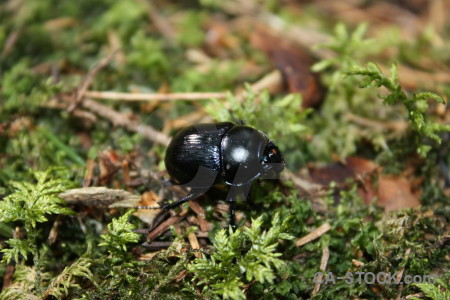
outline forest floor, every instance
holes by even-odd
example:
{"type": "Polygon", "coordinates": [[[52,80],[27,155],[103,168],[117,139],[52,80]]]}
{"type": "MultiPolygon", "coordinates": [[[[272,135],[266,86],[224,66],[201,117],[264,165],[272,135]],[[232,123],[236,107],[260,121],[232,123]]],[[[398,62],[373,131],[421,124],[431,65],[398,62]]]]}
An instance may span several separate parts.
{"type": "Polygon", "coordinates": [[[313,1],[197,0],[174,1],[120,0],[9,0],[0,2],[0,193],[1,299],[403,299],[450,299],[450,105],[450,0],[378,1],[313,1]],[[175,201],[186,195],[186,188],[165,184],[169,179],[164,160],[167,146],[178,131],[190,125],[224,121],[248,125],[266,134],[282,152],[286,166],[277,180],[255,179],[250,194],[256,207],[248,206],[242,198],[236,203],[237,230],[229,228],[228,185],[219,182],[207,194],[169,211],[137,208],[175,201]]]}

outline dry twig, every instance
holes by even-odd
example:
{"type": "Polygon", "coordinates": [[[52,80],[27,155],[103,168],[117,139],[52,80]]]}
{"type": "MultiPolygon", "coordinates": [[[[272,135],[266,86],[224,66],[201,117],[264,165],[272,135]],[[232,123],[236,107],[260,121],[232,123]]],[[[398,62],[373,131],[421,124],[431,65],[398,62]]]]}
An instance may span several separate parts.
{"type": "Polygon", "coordinates": [[[156,6],[152,2],[154,1],[143,0],[139,1],[147,7],[148,17],[149,19],[157,29],[166,39],[173,47],[176,43],[176,33],[174,29],[167,19],[160,14],[156,6]]]}
{"type": "Polygon", "coordinates": [[[14,31],[7,37],[7,38],[4,44],[4,47],[0,55],[1,60],[2,59],[9,55],[9,54],[13,48],[16,43],[22,32],[22,29],[18,29],[14,31]]]}
{"type": "MultiPolygon", "coordinates": [[[[399,271],[396,277],[396,282],[401,282],[405,268],[406,267],[402,267],[399,271]]],[[[404,286],[402,282],[399,286],[397,295],[396,300],[397,300],[401,299],[401,295],[404,286]]],[[[406,260],[408,260],[411,252],[411,248],[408,248],[405,252],[403,259],[406,260]]]]}
{"type": "Polygon", "coordinates": [[[85,93],[92,82],[96,74],[102,69],[108,65],[118,51],[118,49],[112,51],[109,55],[100,60],[100,62],[91,69],[87,75],[85,79],[80,86],[76,91],[74,94],[72,103],[69,106],[67,110],[71,112],[79,105],[83,98],[85,93]]]}
{"type": "Polygon", "coordinates": [[[155,229],[147,235],[147,243],[151,243],[155,238],[159,236],[167,230],[171,226],[178,223],[185,218],[188,212],[189,211],[185,210],[178,215],[172,217],[168,219],[161,224],[155,229]]]}
{"type": "Polygon", "coordinates": [[[200,249],[200,246],[196,236],[194,232],[190,232],[188,235],[189,242],[192,249],[195,250],[194,253],[195,257],[200,258],[201,258],[201,254],[198,250],[200,249]]]}
{"type": "Polygon", "coordinates": [[[127,93],[119,92],[97,91],[88,91],[84,94],[88,97],[98,99],[118,100],[127,101],[163,101],[186,100],[192,101],[209,99],[216,98],[222,99],[227,97],[227,93],[222,92],[188,93],[127,93]]]}
{"type": "MultiPolygon", "coordinates": [[[[320,270],[324,272],[326,271],[327,264],[329,259],[329,249],[330,248],[326,247],[323,249],[322,256],[320,266],[320,270]]],[[[315,283],[314,288],[312,294],[312,296],[315,296],[318,292],[320,288],[321,284],[319,283],[315,283]]],[[[323,278],[323,277],[322,273],[318,278],[318,282],[321,282],[323,278]]]]}
{"type": "Polygon", "coordinates": [[[190,207],[197,215],[197,218],[199,223],[200,229],[201,231],[205,232],[209,231],[209,224],[205,219],[205,213],[204,209],[200,206],[196,200],[192,200],[188,202],[190,207]]]}
{"type": "Polygon", "coordinates": [[[364,263],[355,259],[352,259],[352,264],[357,267],[361,267],[365,265],[364,263]]]}
{"type": "Polygon", "coordinates": [[[300,247],[308,243],[313,240],[317,239],[328,231],[329,231],[331,227],[329,223],[325,223],[316,229],[312,231],[305,236],[296,241],[296,246],[300,247]]]}
{"type": "Polygon", "coordinates": [[[151,141],[166,146],[170,143],[170,138],[166,135],[158,131],[152,127],[147,125],[140,124],[138,121],[130,120],[127,115],[118,112],[111,108],[107,106],[90,99],[86,99],[82,102],[83,107],[111,121],[115,126],[119,126],[124,127],[129,130],[140,134],[151,141]]]}
{"type": "MultiPolygon", "coordinates": [[[[273,86],[278,86],[282,84],[282,75],[280,71],[278,70],[274,70],[256,82],[251,85],[251,87],[252,91],[256,94],[260,93],[266,89],[270,90],[275,87],[273,86]]],[[[238,93],[236,97],[237,101],[242,102],[243,102],[247,94],[246,90],[242,91],[243,92],[238,93]]],[[[225,107],[229,109],[229,103],[225,103],[225,107]]]]}
{"type": "Polygon", "coordinates": [[[349,112],[345,114],[345,118],[358,124],[366,127],[370,127],[376,129],[384,130],[385,129],[394,131],[403,132],[409,127],[409,123],[405,121],[379,121],[365,118],[349,112]]]}
{"type": "Polygon", "coordinates": [[[48,236],[48,240],[50,244],[50,245],[54,244],[58,236],[58,234],[59,226],[61,225],[62,215],[58,215],[55,220],[48,236]]]}
{"type": "Polygon", "coordinates": [[[291,180],[295,187],[296,187],[303,193],[309,196],[320,196],[320,193],[324,191],[324,187],[323,186],[319,184],[313,183],[307,180],[301,178],[288,170],[283,170],[282,180],[286,181],[287,180],[291,180]]]}

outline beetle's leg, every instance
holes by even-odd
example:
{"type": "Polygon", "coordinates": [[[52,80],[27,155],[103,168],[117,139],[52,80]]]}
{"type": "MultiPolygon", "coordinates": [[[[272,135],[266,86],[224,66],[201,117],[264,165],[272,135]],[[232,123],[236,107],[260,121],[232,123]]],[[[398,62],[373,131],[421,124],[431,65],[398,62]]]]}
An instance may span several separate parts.
{"type": "Polygon", "coordinates": [[[167,204],[161,204],[162,207],[161,208],[165,210],[169,210],[175,208],[188,201],[199,197],[203,195],[205,192],[205,190],[203,189],[192,189],[189,195],[175,202],[167,204]]]}
{"type": "Polygon", "coordinates": [[[160,206],[151,207],[149,206],[138,206],[132,208],[141,209],[163,209],[164,207],[160,205],[160,206]]]}
{"type": "Polygon", "coordinates": [[[236,226],[235,207],[235,201],[236,191],[237,187],[233,186],[231,186],[228,194],[226,202],[229,204],[229,225],[233,228],[231,229],[236,230],[236,226]]]}
{"type": "Polygon", "coordinates": [[[205,189],[192,189],[189,195],[179,200],[172,203],[165,204],[165,203],[158,204],[159,206],[155,207],[143,206],[139,206],[135,208],[139,209],[158,209],[169,210],[175,208],[188,201],[199,197],[205,193],[205,189]]]}
{"type": "Polygon", "coordinates": [[[235,201],[230,201],[229,204],[229,216],[230,214],[229,224],[232,228],[234,232],[236,229],[236,225],[235,208],[235,201]]]}

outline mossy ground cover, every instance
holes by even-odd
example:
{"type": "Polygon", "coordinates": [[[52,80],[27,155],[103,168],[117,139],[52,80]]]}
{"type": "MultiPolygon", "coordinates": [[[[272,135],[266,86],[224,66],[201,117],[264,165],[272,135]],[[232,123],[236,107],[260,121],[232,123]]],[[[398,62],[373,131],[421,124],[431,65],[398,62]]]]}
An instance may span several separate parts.
{"type": "Polygon", "coordinates": [[[10,0],[0,3],[0,222],[2,299],[341,299],[448,299],[450,295],[450,205],[450,111],[447,104],[450,97],[450,44],[449,1],[256,1],[249,0],[209,1],[84,0],[76,1],[38,0],[10,0]],[[283,152],[287,167],[279,180],[264,180],[253,185],[251,195],[258,208],[247,207],[243,200],[238,203],[238,230],[227,228],[226,187],[221,184],[196,201],[161,215],[148,210],[111,207],[89,199],[68,205],[59,195],[69,189],[102,186],[142,197],[141,204],[176,200],[184,191],[163,185],[168,178],[163,161],[167,142],[179,129],[199,122],[242,121],[266,133],[283,152]],[[395,282],[358,280],[357,272],[393,275],[404,280],[406,275],[434,276],[433,282],[395,282]],[[328,275],[344,276],[354,274],[353,280],[334,279],[328,275]],[[326,275],[322,284],[314,280],[320,270],[326,275]],[[139,94],[144,100],[130,99],[139,94]]]}

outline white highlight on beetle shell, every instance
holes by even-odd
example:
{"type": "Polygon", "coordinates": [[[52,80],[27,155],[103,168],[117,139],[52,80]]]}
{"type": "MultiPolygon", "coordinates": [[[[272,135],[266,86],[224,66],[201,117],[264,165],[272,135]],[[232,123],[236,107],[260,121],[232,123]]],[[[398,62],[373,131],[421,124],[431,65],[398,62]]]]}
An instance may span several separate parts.
{"type": "Polygon", "coordinates": [[[242,147],[240,147],[233,150],[232,155],[233,159],[237,162],[242,162],[246,160],[249,155],[248,150],[242,147]]]}

